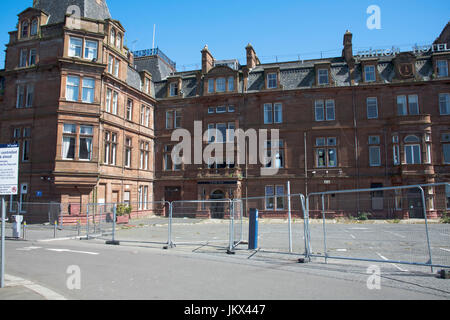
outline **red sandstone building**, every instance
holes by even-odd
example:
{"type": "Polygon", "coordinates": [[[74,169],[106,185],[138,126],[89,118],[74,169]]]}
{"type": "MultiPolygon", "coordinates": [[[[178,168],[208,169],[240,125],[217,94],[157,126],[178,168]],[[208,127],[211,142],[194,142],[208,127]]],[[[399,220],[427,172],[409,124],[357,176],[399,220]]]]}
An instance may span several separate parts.
{"type": "MultiPolygon", "coordinates": [[[[341,57],[323,59],[261,64],[251,44],[246,47],[247,63],[241,66],[237,60],[216,61],[207,46],[201,51],[202,69],[177,73],[176,65],[158,49],[133,53],[123,45],[124,27],[111,18],[105,1],[69,0],[82,9],[80,27],[65,13],[67,8],[55,1],[37,0],[32,7],[19,14],[18,29],[10,33],[5,69],[0,72],[3,79],[0,116],[0,143],[17,142],[21,144],[22,159],[20,167],[22,192],[17,201],[53,201],[73,204],[71,214],[88,202],[143,202],[155,200],[198,200],[266,196],[264,211],[267,215],[286,212],[286,202],[277,201],[277,195],[285,195],[287,181],[291,183],[291,194],[347,189],[374,188],[450,181],[450,80],[448,68],[450,57],[450,23],[429,48],[414,48],[409,52],[382,51],[353,53],[351,32],[345,33],[341,57]],[[174,130],[182,128],[194,134],[194,121],[201,121],[203,130],[212,129],[225,133],[225,141],[214,141],[225,146],[234,140],[226,133],[236,129],[279,129],[280,149],[275,158],[278,175],[264,176],[260,174],[261,165],[237,164],[235,158],[221,163],[175,165],[170,154],[176,142],[170,140],[174,130]]],[[[450,190],[427,188],[427,210],[431,213],[450,207],[450,190]]],[[[411,194],[406,201],[416,201],[417,195],[411,194]]],[[[337,201],[335,197],[328,197],[327,202],[337,201]]],[[[203,140],[203,149],[211,142],[203,140]]]]}

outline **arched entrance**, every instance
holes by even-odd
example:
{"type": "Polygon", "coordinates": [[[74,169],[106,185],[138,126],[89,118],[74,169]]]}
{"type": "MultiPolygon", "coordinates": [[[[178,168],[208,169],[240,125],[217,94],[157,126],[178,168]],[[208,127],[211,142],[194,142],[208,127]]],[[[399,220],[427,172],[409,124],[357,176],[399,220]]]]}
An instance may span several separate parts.
{"type": "MultiPolygon", "coordinates": [[[[217,201],[219,202],[212,202],[210,208],[211,218],[216,219],[223,219],[225,214],[225,202],[221,201],[217,201]]],[[[221,200],[225,199],[225,195],[224,192],[220,190],[216,190],[211,194],[210,199],[211,200],[221,200]]]]}

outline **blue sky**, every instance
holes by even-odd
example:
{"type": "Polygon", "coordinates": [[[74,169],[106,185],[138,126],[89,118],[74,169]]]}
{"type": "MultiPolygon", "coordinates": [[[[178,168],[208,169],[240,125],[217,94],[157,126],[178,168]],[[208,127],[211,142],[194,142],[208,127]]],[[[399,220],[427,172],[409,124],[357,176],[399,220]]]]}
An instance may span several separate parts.
{"type": "MultiPolygon", "coordinates": [[[[262,0],[194,1],[107,0],[113,18],[119,20],[127,30],[126,39],[131,49],[146,49],[152,47],[153,25],[157,25],[156,45],[175,61],[180,71],[198,68],[201,63],[201,50],[206,43],[216,59],[238,59],[245,65],[245,46],[251,42],[262,62],[296,60],[300,54],[300,59],[317,58],[323,56],[340,56],[344,32],[348,29],[353,33],[354,50],[365,48],[389,48],[393,46],[407,48],[416,44],[428,44],[433,42],[450,19],[450,1],[446,0],[419,1],[415,0],[340,0],[286,0],[272,1],[262,0]],[[369,30],[365,24],[370,15],[365,12],[370,5],[378,5],[381,10],[381,30],[369,30]]],[[[0,23],[0,41],[3,47],[8,41],[8,32],[14,30],[16,26],[18,13],[32,5],[32,0],[22,0],[8,1],[3,0],[0,23]]],[[[0,68],[4,67],[4,53],[1,49],[0,58],[0,68]]]]}

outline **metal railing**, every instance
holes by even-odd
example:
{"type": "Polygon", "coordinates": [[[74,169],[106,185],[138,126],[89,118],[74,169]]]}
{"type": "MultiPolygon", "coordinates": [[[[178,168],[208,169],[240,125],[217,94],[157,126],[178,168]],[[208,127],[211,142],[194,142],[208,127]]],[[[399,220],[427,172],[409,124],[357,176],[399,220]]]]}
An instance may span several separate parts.
{"type": "Polygon", "coordinates": [[[152,48],[154,49],[149,49],[134,51],[133,54],[135,58],[139,58],[143,57],[152,56],[156,55],[160,57],[171,66],[175,69],[176,69],[176,63],[173,61],[165,54],[158,48],[152,48]]]}
{"type": "Polygon", "coordinates": [[[427,209],[434,200],[436,195],[432,192],[425,193],[424,188],[430,188],[448,185],[448,183],[429,184],[366,189],[344,190],[311,193],[307,195],[306,204],[309,216],[313,215],[321,219],[321,226],[309,224],[307,234],[309,240],[308,258],[315,257],[325,258],[325,262],[330,259],[352,260],[421,266],[436,267],[450,267],[450,250],[446,236],[450,236],[450,228],[448,224],[435,223],[431,226],[428,218],[427,209]],[[360,225],[361,222],[370,219],[371,213],[376,218],[386,219],[391,222],[374,224],[366,223],[360,225]],[[408,223],[401,223],[404,217],[419,219],[408,223]],[[336,219],[348,219],[345,223],[336,223],[336,219]],[[322,252],[314,252],[316,248],[320,248],[320,242],[322,242],[322,252]],[[432,256],[438,246],[440,253],[432,256]],[[440,228],[440,232],[436,231],[436,225],[440,228]],[[327,223],[333,217],[333,223],[327,223]]]}
{"type": "Polygon", "coordinates": [[[249,222],[248,217],[250,209],[259,209],[259,221],[258,248],[254,251],[298,255],[303,255],[307,261],[313,258],[335,259],[408,265],[422,267],[450,267],[450,224],[440,223],[439,217],[443,212],[447,212],[445,186],[450,187],[449,182],[406,186],[319,192],[309,193],[306,197],[302,194],[276,194],[269,196],[215,200],[133,202],[104,204],[100,203],[76,206],[70,204],[6,202],[7,233],[10,229],[13,215],[23,215],[23,238],[34,240],[62,237],[74,237],[105,240],[109,243],[131,242],[163,245],[168,248],[184,245],[212,247],[231,251],[244,249],[248,239],[249,222]]]}
{"type": "MultiPolygon", "coordinates": [[[[239,199],[241,205],[247,217],[251,209],[258,209],[258,247],[255,252],[281,253],[307,256],[308,244],[307,234],[308,224],[308,214],[305,203],[305,196],[302,194],[283,194],[279,195],[256,197],[250,197],[239,199]]],[[[248,230],[249,225],[247,220],[242,230],[248,230]]]]}

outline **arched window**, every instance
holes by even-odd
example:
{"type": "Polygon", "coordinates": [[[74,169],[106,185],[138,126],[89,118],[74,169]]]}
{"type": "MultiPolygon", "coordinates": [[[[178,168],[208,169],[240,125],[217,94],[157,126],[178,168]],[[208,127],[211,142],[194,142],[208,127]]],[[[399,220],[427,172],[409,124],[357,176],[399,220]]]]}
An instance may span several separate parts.
{"type": "Polygon", "coordinates": [[[21,37],[24,38],[28,37],[29,25],[28,21],[23,21],[21,27],[21,37]]]}
{"type": "Polygon", "coordinates": [[[121,47],[122,37],[120,33],[117,33],[116,42],[116,47],[120,49],[121,47]]]}
{"type": "Polygon", "coordinates": [[[38,19],[34,18],[32,22],[31,27],[30,35],[33,36],[37,35],[38,29],[38,19]]]}
{"type": "Polygon", "coordinates": [[[408,136],[404,139],[405,144],[406,143],[419,143],[420,141],[420,140],[417,136],[413,135],[410,135],[408,136]]]}
{"type": "Polygon", "coordinates": [[[116,33],[114,29],[111,29],[111,33],[110,42],[111,45],[114,45],[116,37],[116,33]]]}

